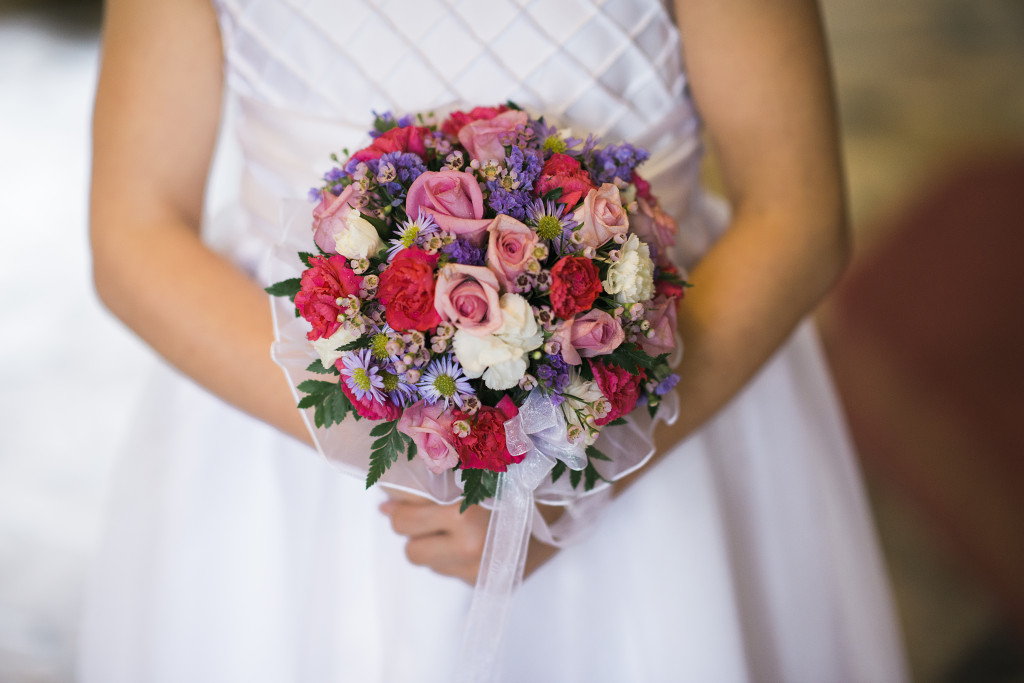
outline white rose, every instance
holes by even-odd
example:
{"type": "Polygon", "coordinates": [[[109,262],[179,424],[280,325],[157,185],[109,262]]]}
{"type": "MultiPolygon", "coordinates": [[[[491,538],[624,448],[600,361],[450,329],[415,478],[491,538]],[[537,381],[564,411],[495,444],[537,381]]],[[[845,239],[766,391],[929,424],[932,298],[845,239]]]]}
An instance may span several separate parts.
{"type": "Polygon", "coordinates": [[[483,377],[486,387],[495,390],[506,390],[516,385],[526,372],[528,364],[525,355],[543,344],[543,334],[536,322],[529,304],[523,297],[515,294],[503,294],[500,303],[503,318],[502,326],[493,334],[479,337],[460,330],[456,332],[453,342],[454,351],[466,375],[472,378],[483,377]]]}
{"type": "Polygon", "coordinates": [[[602,283],[606,292],[614,295],[617,303],[628,304],[647,301],[654,295],[654,283],[653,279],[654,265],[650,257],[649,245],[640,242],[638,237],[633,233],[621,247],[619,259],[609,267],[606,278],[602,283]]]}
{"type": "Polygon", "coordinates": [[[373,225],[361,216],[358,210],[352,209],[346,214],[345,221],[346,229],[339,231],[335,236],[335,245],[338,253],[350,259],[370,258],[375,255],[384,245],[373,225]]]}
{"type": "Polygon", "coordinates": [[[313,341],[312,345],[319,355],[324,368],[330,368],[341,357],[342,352],[338,351],[339,348],[356,340],[360,336],[354,333],[343,325],[331,336],[313,341]]]}

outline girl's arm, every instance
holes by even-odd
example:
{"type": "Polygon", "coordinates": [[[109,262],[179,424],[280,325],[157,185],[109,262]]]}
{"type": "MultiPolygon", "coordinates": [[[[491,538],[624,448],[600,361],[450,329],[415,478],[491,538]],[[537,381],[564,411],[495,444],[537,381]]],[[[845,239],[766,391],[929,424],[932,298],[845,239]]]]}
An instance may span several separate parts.
{"type": "Polygon", "coordinates": [[[229,262],[208,249],[200,240],[199,229],[206,178],[217,134],[222,93],[222,52],[217,18],[209,0],[108,0],[104,22],[102,58],[93,125],[93,159],[90,222],[95,284],[102,302],[160,354],[210,390],[249,413],[304,441],[310,440],[280,369],[271,361],[269,350],[273,335],[267,295],[229,262]]]}

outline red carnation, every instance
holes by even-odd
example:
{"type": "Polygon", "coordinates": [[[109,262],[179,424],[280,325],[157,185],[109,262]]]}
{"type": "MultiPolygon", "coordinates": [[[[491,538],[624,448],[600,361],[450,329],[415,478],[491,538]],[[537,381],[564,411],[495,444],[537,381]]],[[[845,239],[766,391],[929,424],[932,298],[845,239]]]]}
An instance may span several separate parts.
{"type": "Polygon", "coordinates": [[[593,189],[597,189],[587,173],[576,159],[568,155],[555,153],[545,164],[535,187],[535,196],[542,197],[552,190],[562,188],[562,193],[558,201],[569,208],[573,208],[593,189]]]}
{"type": "Polygon", "coordinates": [[[461,437],[453,432],[452,441],[459,455],[461,467],[465,469],[485,469],[497,472],[505,472],[509,464],[521,462],[525,455],[512,456],[507,449],[504,422],[518,415],[518,410],[511,399],[506,394],[495,407],[481,406],[475,416],[469,416],[459,411],[455,412],[456,420],[467,420],[470,425],[470,434],[461,437]]]}
{"type": "Polygon", "coordinates": [[[310,258],[310,268],[303,272],[301,279],[301,288],[295,298],[295,304],[301,316],[312,324],[313,329],[307,333],[307,338],[311,341],[332,336],[340,325],[337,319],[341,309],[336,302],[338,298],[359,295],[362,278],[354,273],[348,266],[345,257],[338,255],[334,255],[328,258],[317,256],[310,258]]]}
{"type": "Polygon", "coordinates": [[[426,156],[426,149],[423,138],[431,132],[425,127],[408,126],[390,129],[376,138],[371,145],[353,154],[351,158],[360,161],[376,159],[387,153],[398,152],[408,152],[416,154],[422,157],[426,156]]]}
{"type": "Polygon", "coordinates": [[[605,417],[595,420],[595,425],[602,426],[628,414],[635,407],[640,395],[640,385],[646,378],[645,374],[642,369],[638,375],[632,375],[619,366],[605,364],[594,360],[589,360],[597,384],[602,393],[612,406],[611,410],[605,417]]]}
{"type": "Polygon", "coordinates": [[[504,112],[509,110],[509,106],[501,105],[497,107],[476,107],[469,112],[459,111],[455,111],[445,121],[442,126],[442,131],[447,134],[456,137],[463,126],[477,120],[489,120],[504,112]]]}
{"type": "Polygon", "coordinates": [[[673,279],[657,279],[655,282],[655,294],[677,299],[677,303],[685,297],[686,289],[683,285],[679,283],[680,275],[679,270],[673,265],[669,264],[660,267],[662,276],[666,275],[673,279]]]}
{"type": "Polygon", "coordinates": [[[636,186],[637,190],[637,195],[642,198],[651,202],[655,201],[650,191],[650,184],[634,171],[630,182],[636,186]]]}
{"type": "Polygon", "coordinates": [[[385,272],[381,274],[377,297],[385,306],[385,314],[387,322],[393,328],[400,331],[413,330],[426,331],[438,325],[442,321],[434,306],[435,268],[438,258],[437,254],[430,254],[416,247],[411,247],[398,252],[385,272]]]}
{"type": "Polygon", "coordinates": [[[588,311],[599,294],[603,291],[597,269],[589,259],[575,256],[566,256],[559,260],[551,269],[550,298],[553,312],[560,318],[568,320],[578,313],[588,311]]]}

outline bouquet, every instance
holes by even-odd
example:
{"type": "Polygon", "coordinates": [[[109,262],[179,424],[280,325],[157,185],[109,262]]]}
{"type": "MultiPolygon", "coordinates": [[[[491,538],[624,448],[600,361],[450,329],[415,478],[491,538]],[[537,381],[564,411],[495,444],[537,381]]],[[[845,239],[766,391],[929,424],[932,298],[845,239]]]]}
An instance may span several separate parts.
{"type": "Polygon", "coordinates": [[[315,426],[328,428],[347,419],[376,421],[366,480],[368,488],[401,458],[419,459],[437,476],[453,470],[462,490],[462,509],[497,495],[500,474],[516,468],[532,450],[549,460],[543,476],[554,482],[567,475],[572,487],[588,490],[603,479],[600,462],[610,460],[597,445],[602,430],[622,423],[632,410],[655,411],[678,380],[668,361],[675,347],[676,307],[688,285],[668,257],[677,229],[636,170],[649,154],[627,143],[602,145],[596,137],[577,138],[510,104],[454,112],[446,117],[375,115],[372,144],[342,156],[312,191],[311,250],[298,254],[306,270],[267,288],[268,293],[292,299],[296,315],[308,322],[309,370],[327,378],[302,381],[300,408],[313,410],[315,426]]]}

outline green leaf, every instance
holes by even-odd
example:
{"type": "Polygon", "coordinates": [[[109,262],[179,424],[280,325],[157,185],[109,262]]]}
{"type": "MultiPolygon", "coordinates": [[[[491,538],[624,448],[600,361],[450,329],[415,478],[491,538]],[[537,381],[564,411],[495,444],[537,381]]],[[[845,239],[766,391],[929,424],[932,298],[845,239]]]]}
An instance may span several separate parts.
{"type": "Polygon", "coordinates": [[[299,252],[298,255],[303,264],[308,268],[311,268],[312,266],[310,259],[318,255],[308,252],[299,252]]]}
{"type": "Polygon", "coordinates": [[[653,405],[649,403],[647,407],[648,407],[648,411],[651,418],[654,419],[657,413],[660,406],[660,402],[653,405]]]}
{"type": "Polygon", "coordinates": [[[321,395],[315,394],[304,396],[299,402],[297,407],[301,409],[309,408],[321,403],[323,399],[321,395]]]}
{"type": "Polygon", "coordinates": [[[605,426],[613,426],[627,424],[627,419],[620,417],[606,424],[605,426]]]}
{"type": "Polygon", "coordinates": [[[641,369],[649,369],[664,361],[668,354],[664,354],[657,357],[651,357],[635,344],[625,343],[616,348],[612,353],[601,357],[600,361],[608,365],[615,365],[634,375],[640,374],[641,369]]]}
{"type": "Polygon", "coordinates": [[[290,278],[271,285],[265,288],[265,291],[272,296],[283,297],[287,297],[293,300],[295,296],[301,289],[301,278],[290,278]]]}
{"type": "Polygon", "coordinates": [[[586,447],[585,452],[589,459],[594,460],[611,461],[611,458],[609,457],[592,445],[586,447]]]}
{"type": "Polygon", "coordinates": [[[410,462],[414,459],[418,452],[418,448],[412,438],[408,438],[407,458],[410,462]]]}
{"type": "Polygon", "coordinates": [[[327,394],[333,392],[335,388],[340,386],[338,382],[330,382],[318,380],[306,380],[298,385],[298,389],[304,393],[309,394],[327,394]]]}
{"type": "Polygon", "coordinates": [[[558,187],[551,190],[544,195],[542,199],[546,202],[556,202],[560,199],[563,192],[563,188],[558,187]]]}
{"type": "Polygon", "coordinates": [[[371,448],[369,469],[367,474],[366,487],[370,487],[378,481],[392,464],[397,461],[398,455],[406,450],[407,437],[397,430],[397,419],[379,424],[371,430],[371,435],[382,437],[375,441],[371,448]]]}
{"type": "Polygon", "coordinates": [[[460,513],[466,511],[471,505],[480,503],[485,500],[494,496],[496,491],[499,474],[490,470],[474,469],[461,469],[464,488],[464,497],[460,509],[460,513]]]}
{"type": "Polygon", "coordinates": [[[592,463],[589,463],[583,472],[584,476],[584,485],[585,491],[591,491],[598,480],[607,481],[597,470],[592,463]]]}
{"type": "Polygon", "coordinates": [[[358,418],[349,399],[344,393],[339,383],[337,388],[330,398],[330,414],[335,424],[341,424],[349,413],[351,412],[358,418]]]}
{"type": "Polygon", "coordinates": [[[573,488],[576,489],[581,481],[583,472],[580,470],[570,470],[570,483],[573,488]]]}
{"type": "Polygon", "coordinates": [[[564,462],[558,461],[553,468],[551,472],[551,480],[554,484],[568,469],[564,462]]]}
{"type": "Polygon", "coordinates": [[[377,437],[386,435],[392,430],[392,422],[384,422],[378,425],[371,429],[370,435],[377,437]]]}
{"type": "Polygon", "coordinates": [[[339,371],[332,365],[330,368],[325,368],[322,363],[321,359],[316,359],[305,369],[309,372],[312,372],[318,374],[327,374],[340,375],[339,371]]]}
{"type": "Polygon", "coordinates": [[[372,341],[370,336],[363,336],[336,349],[343,352],[356,350],[362,348],[366,348],[370,347],[372,341]]]}

